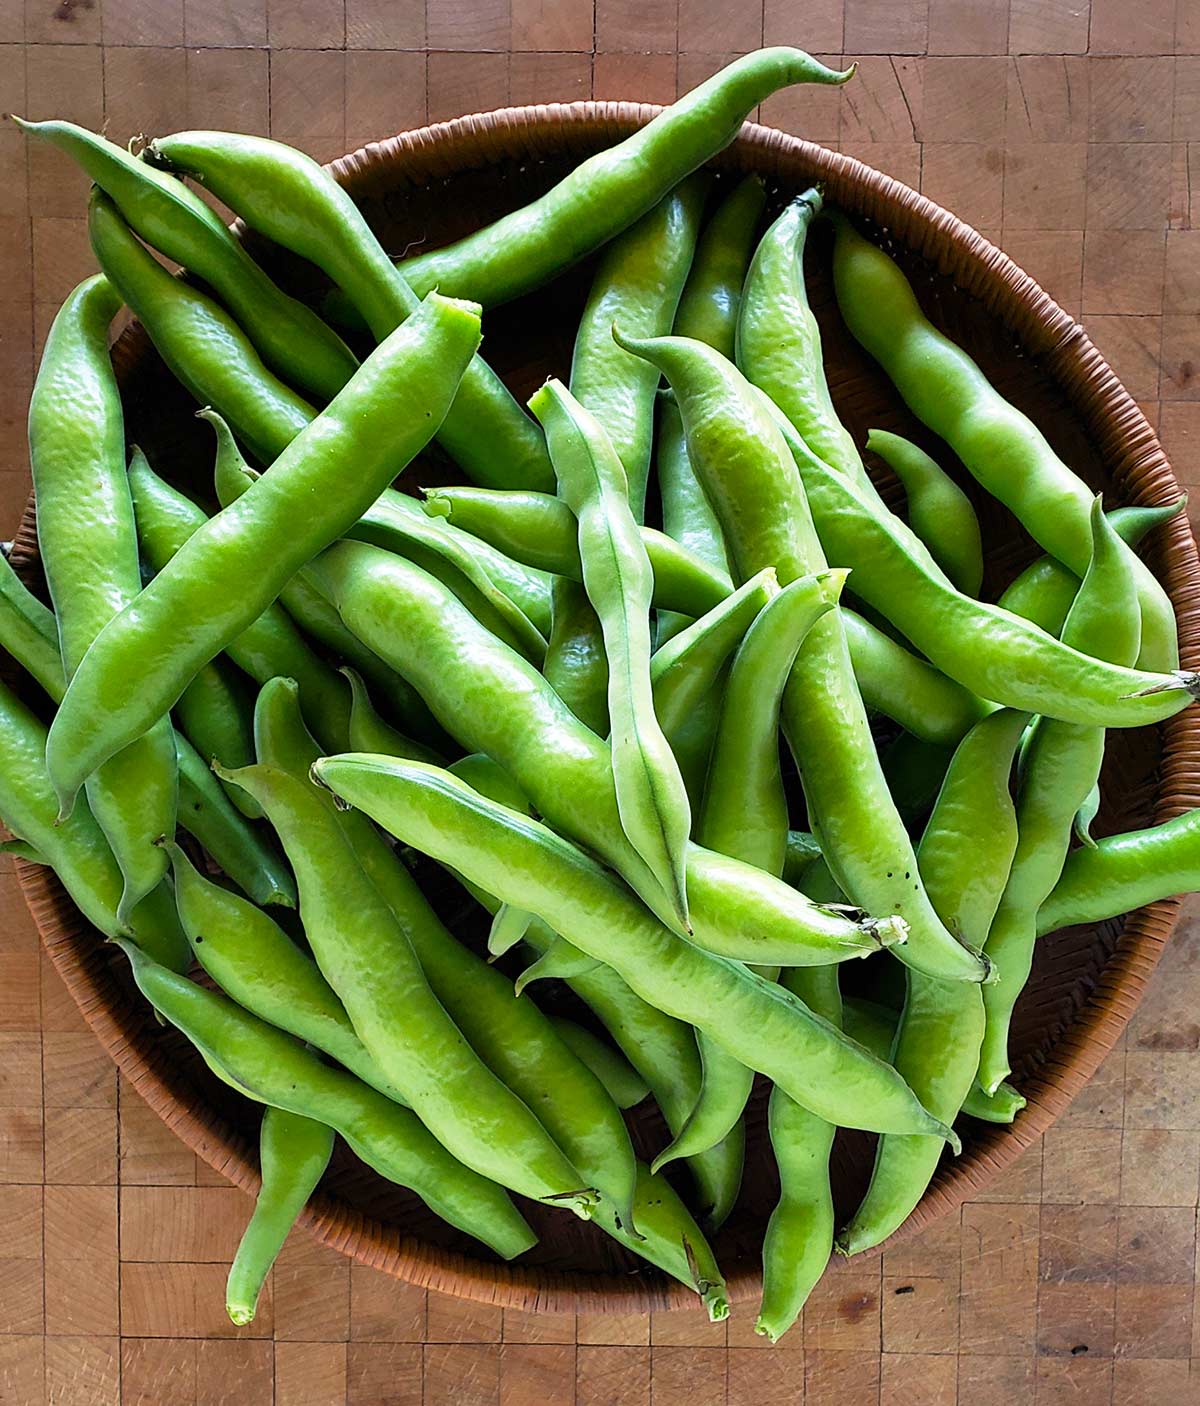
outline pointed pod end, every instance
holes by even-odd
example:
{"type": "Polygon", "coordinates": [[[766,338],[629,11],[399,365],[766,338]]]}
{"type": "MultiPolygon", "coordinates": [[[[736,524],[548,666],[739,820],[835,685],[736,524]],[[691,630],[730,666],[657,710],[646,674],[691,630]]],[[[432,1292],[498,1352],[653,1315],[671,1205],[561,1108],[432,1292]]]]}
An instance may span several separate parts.
{"type": "Polygon", "coordinates": [[[950,1147],[954,1157],[962,1154],[962,1145],[961,1140],[953,1128],[939,1121],[939,1133],[950,1147]]]}

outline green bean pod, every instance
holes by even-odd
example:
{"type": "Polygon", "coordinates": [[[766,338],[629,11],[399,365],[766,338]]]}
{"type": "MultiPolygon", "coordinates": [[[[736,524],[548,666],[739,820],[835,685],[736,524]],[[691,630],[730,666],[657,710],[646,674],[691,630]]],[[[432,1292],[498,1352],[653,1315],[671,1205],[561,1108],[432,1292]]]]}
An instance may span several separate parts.
{"type": "Polygon", "coordinates": [[[552,1017],[552,1024],[562,1040],[582,1062],[595,1074],[618,1107],[624,1110],[634,1107],[649,1096],[649,1086],[628,1061],[623,1054],[591,1030],[566,1017],[552,1017]]]}
{"type": "Polygon", "coordinates": [[[595,1077],[572,1056],[532,1001],[514,1001],[507,978],[458,943],[444,927],[395,853],[363,815],[338,809],[328,792],[312,784],[308,770],[321,754],[303,726],[292,682],[280,679],[262,691],[255,719],[263,758],[286,769],[338,823],[359,862],[412,946],[434,995],[483,1063],[528,1107],[590,1185],[599,1189],[605,1209],[602,1228],[632,1227],[636,1174],[633,1152],[620,1114],[595,1077]]]}
{"type": "MultiPolygon", "coordinates": [[[[1081,578],[1091,558],[1091,490],[1060,460],[1037,427],[991,386],[974,361],[927,320],[903,272],[886,253],[862,238],[845,217],[835,213],[834,284],[840,310],[855,338],[878,360],[913,413],[946,442],[981,485],[1009,507],[1038,543],[1081,578]]],[[[1163,673],[1178,667],[1177,629],[1171,602],[1148,568],[1129,552],[1142,618],[1141,667],[1163,673]]],[[[1003,699],[1012,706],[1023,706],[1015,700],[1003,699]]]]}
{"type": "Polygon", "coordinates": [[[316,965],[268,915],[253,904],[201,875],[177,845],[169,848],[179,920],[197,961],[224,993],[248,1011],[329,1055],[361,1080],[404,1107],[408,1102],[400,1088],[386,1077],[359,1039],[340,999],[316,965]]]}
{"type": "MultiPolygon", "coordinates": [[[[309,721],[328,748],[339,751],[348,741],[349,699],[344,681],[308,647],[291,618],[276,601],[226,645],[225,653],[242,670],[261,684],[278,675],[297,678],[309,721]]],[[[202,509],[155,474],[143,455],[136,450],[128,472],[137,520],[138,533],[144,559],[155,573],[162,573],[185,546],[210,520],[202,509]]]]}
{"type": "MultiPolygon", "coordinates": [[[[1099,728],[1042,718],[1035,723],[1022,754],[1021,781],[1017,799],[1018,845],[1007,886],[988,936],[987,950],[1000,969],[1000,981],[985,996],[986,1027],[979,1067],[979,1082],[991,1094],[1010,1072],[1007,1045],[1012,1012],[1031,970],[1039,909],[1061,875],[1069,845],[1073,820],[1098,779],[1104,755],[1104,731],[1099,728]]],[[[1113,664],[1129,663],[1137,658],[1141,623],[1130,562],[1134,560],[1108,523],[1098,496],[1093,503],[1092,521],[1095,543],[1093,558],[1063,626],[1063,641],[1113,664]]]]}
{"type": "MultiPolygon", "coordinates": [[[[1059,635],[1080,584],[1077,576],[1053,557],[1048,555],[1037,559],[1011,582],[999,599],[1000,606],[1038,625],[1052,635],[1059,635]]],[[[1137,506],[1113,509],[1106,515],[1117,533],[1131,548],[1156,527],[1176,516],[1186,504],[1186,495],[1172,504],[1156,507],[1137,506]]]]}
{"type": "MultiPolygon", "coordinates": [[[[641,999],[614,969],[598,962],[591,971],[564,975],[564,981],[598,1018],[653,1095],[672,1135],[681,1130],[700,1091],[701,1065],[692,1028],[641,999]]],[[[722,1144],[686,1160],[695,1185],[702,1219],[713,1229],[724,1223],[735,1204],[742,1180],[745,1140],[744,1129],[740,1124],[722,1144]]],[[[567,945],[540,922],[533,923],[525,940],[536,953],[545,954],[554,942],[567,945]]]]}
{"type": "MultiPolygon", "coordinates": [[[[312,570],[349,627],[410,679],[438,717],[468,750],[485,754],[508,773],[546,819],[602,855],[649,903],[664,907],[661,890],[626,840],[617,814],[609,748],[578,721],[541,675],[516,653],[488,634],[441,584],[412,564],[362,544],[342,542],[324,553],[312,570]]],[[[773,876],[692,844],[687,848],[688,882],[694,942],[740,960],[771,963],[842,960],[903,939],[904,921],[834,919],[773,876]]]]}
{"type": "Polygon", "coordinates": [[[295,908],[297,898],[294,880],[288,867],[273,845],[245,822],[211,768],[184,736],[175,732],[180,788],[178,821],[194,837],[223,871],[257,904],[295,908]]]}
{"type": "MultiPolygon", "coordinates": [[[[709,848],[782,876],[789,819],[779,759],[779,709],[786,680],[803,639],[817,619],[836,604],[846,573],[832,573],[832,579],[801,577],[767,603],[749,628],[734,659],[724,693],[707,775],[696,838],[709,848]]],[[[681,1133],[651,1166],[653,1170],[678,1157],[710,1148],[725,1138],[740,1119],[751,1092],[753,1073],[700,1032],[697,1037],[703,1065],[702,1090],[681,1133]]],[[[759,969],[768,980],[778,979],[777,967],[759,969]]]]}
{"type": "MultiPolygon", "coordinates": [[[[909,940],[897,954],[906,963],[947,979],[981,981],[987,974],[987,961],[955,940],[937,917],[920,882],[913,848],[886,788],[851,663],[839,610],[821,619],[805,639],[783,699],[784,730],[800,770],[815,834],[840,886],[867,912],[896,913],[909,924],[909,940]]],[[[680,402],[692,463],[722,521],[736,574],[744,577],[768,564],[776,566],[782,584],[826,566],[799,475],[790,466],[788,446],[764,396],[718,353],[693,340],[666,338],[636,343],[638,349],[664,371],[680,402]]],[[[824,478],[849,486],[849,480],[822,465],[824,478]]]]}
{"type": "Polygon", "coordinates": [[[608,704],[609,670],[600,623],[582,585],[563,576],[554,580],[552,626],[542,673],[577,718],[600,737],[607,737],[610,730],[608,704]]]}
{"type": "MultiPolygon", "coordinates": [[[[918,849],[918,861],[930,898],[948,926],[976,945],[986,939],[1007,883],[1018,842],[1017,817],[1009,786],[1015,750],[1029,717],[1005,710],[979,722],[957,748],[918,849]]],[[[894,1039],[892,1061],[926,1106],[950,1123],[956,1118],[974,1082],[984,1030],[984,996],[980,990],[961,983],[940,983],[910,970],[906,998],[894,1039]]],[[[839,1240],[839,1249],[849,1256],[883,1242],[908,1218],[927,1188],[941,1157],[941,1144],[934,1139],[886,1136],[880,1140],[869,1190],[839,1240]]]]}
{"type": "MultiPolygon", "coordinates": [[[[528,492],[502,492],[468,487],[451,486],[427,491],[425,510],[527,566],[582,582],[583,572],[578,543],[578,525],[565,501],[547,494],[528,492]]],[[[718,604],[734,589],[727,574],[659,531],[642,526],[639,531],[654,575],[652,603],[658,608],[699,616],[718,604]]]]}
{"type": "Polygon", "coordinates": [[[73,677],[51,732],[46,761],[65,812],[80,784],[100,765],[169,710],[198,669],[255,620],[295,573],[328,543],[339,538],[431,437],[451,401],[463,367],[480,339],[477,310],[434,295],[372,355],[335,400],[240,499],[201,527],[131,604],[102,629],[73,677]]]}
{"type": "Polygon", "coordinates": [[[130,943],[117,939],[130,961],[135,982],[153,1008],[184,1034],[227,1080],[252,1099],[326,1124],[342,1136],[355,1153],[383,1177],[413,1190],[440,1218],[474,1236],[504,1258],[512,1259],[537,1243],[534,1235],[501,1186],[458,1162],[410,1110],[402,1108],[349,1074],[326,1064],[299,1041],[245,1011],[229,999],[193,983],[155,963],[130,943]]]}
{"type": "Polygon", "coordinates": [[[12,834],[29,845],[52,867],[85,919],[110,938],[128,932],[162,963],[184,971],[190,959],[178,922],[169,888],[161,883],[127,915],[118,915],[124,880],[106,839],[83,800],[70,818],[59,822],[54,795],[45,764],[47,729],[6,685],[0,684],[0,818],[12,834]]]}
{"type": "Polygon", "coordinates": [[[683,930],[689,930],[684,853],[691,827],[691,807],[679,766],[655,714],[650,677],[652,570],[632,511],[625,469],[600,422],[557,380],[550,379],[529,402],[545,432],[561,495],[576,515],[585,591],[598,617],[609,667],[608,704],[611,729],[611,757],[618,813],[625,835],[665,893],[672,917],[683,930]]]}
{"type": "Polygon", "coordinates": [[[882,511],[847,480],[829,472],[800,439],[778,421],[799,470],[823,547],[832,562],[852,565],[854,593],[890,620],[934,665],[976,695],[1018,710],[1101,727],[1138,726],[1160,721],[1185,708],[1200,689],[1196,676],[1189,673],[1150,673],[1090,657],[1001,607],[974,600],[954,589],[921,542],[899,518],[882,511]]]}
{"type": "Polygon", "coordinates": [[[1037,928],[1039,936],[1069,926],[1099,922],[1138,909],[1163,898],[1200,889],[1200,808],[1151,827],[1103,838],[1092,848],[1078,849],[1069,854],[1058,881],[1038,910],[1037,928]]]}
{"type": "Polygon", "coordinates": [[[170,371],[200,404],[214,404],[263,461],[270,464],[316,416],[316,409],[269,371],[240,325],[206,293],[176,278],[142,245],[122,218],[112,200],[94,187],[89,206],[88,228],[93,252],[102,270],[141,323],[170,371]]]}
{"type": "MultiPolygon", "coordinates": [[[[844,1003],[844,1022],[847,1032],[882,1059],[890,1061],[900,1011],[858,998],[851,998],[844,1003]]],[[[1026,1099],[1007,1081],[1002,1083],[994,1095],[986,1095],[976,1080],[963,1101],[962,1112],[983,1121],[1010,1125],[1018,1112],[1026,1106],[1026,1099]]]]}
{"type": "Polygon", "coordinates": [[[941,746],[954,746],[974,724],[996,707],[981,699],[894,640],[852,610],[843,607],[841,616],[853,669],[865,706],[893,719],[911,735],[925,742],[941,746]]]}
{"type": "Polygon", "coordinates": [[[241,1238],[228,1275],[226,1287],[226,1313],[236,1326],[252,1323],[263,1284],[288,1235],[328,1167],[333,1152],[335,1133],[326,1124],[270,1106],[264,1110],[259,1141],[261,1183],[253,1214],[241,1238]]]}
{"type": "MultiPolygon", "coordinates": [[[[191,743],[206,763],[217,760],[230,769],[253,763],[252,708],[240,677],[218,657],[202,666],[177,700],[173,710],[179,730],[191,743]]],[[[221,782],[222,787],[236,808],[249,819],[261,819],[261,812],[252,799],[238,788],[221,782]]]]}
{"type": "Polygon", "coordinates": [[[316,762],[314,776],[398,837],[456,868],[501,900],[525,905],[579,947],[613,967],[643,999],[705,1031],[734,1056],[774,1080],[815,1111],[844,1124],[880,1131],[926,1131],[954,1138],[949,1129],[927,1113],[895,1073],[797,1001],[736,962],[716,956],[675,935],[645,909],[593,859],[537,821],[488,800],[449,772],[412,762],[353,754],[316,762]]]}
{"type": "Polygon", "coordinates": [[[908,521],[913,531],[928,548],[935,561],[959,590],[970,596],[979,596],[983,575],[983,553],[978,518],[968,497],[949,475],[920,447],[899,435],[878,429],[868,431],[866,447],[884,460],[900,480],[905,490],[908,521]]]}
{"type": "Polygon", "coordinates": [[[532,1198],[563,1205],[587,1219],[595,1194],[581,1187],[579,1175],[530,1110],[478,1058],[430,988],[409,939],[361,864],[332,811],[299,779],[263,763],[241,770],[234,779],[256,796],[279,835],[297,876],[302,921],[317,963],[342,1002],[368,1052],[442,1144],[467,1165],[532,1198]]]}
{"type": "Polygon", "coordinates": [[[752,623],[777,590],[775,574],[769,567],[750,579],[719,604],[663,644],[651,658],[651,682],[655,712],[680,767],[692,806],[699,806],[721,708],[725,666],[752,623]]]}
{"type": "MultiPolygon", "coordinates": [[[[794,1100],[779,1085],[772,1089],[768,1109],[768,1129],[780,1176],[781,1196],[769,1219],[763,1242],[763,1291],[754,1331],[775,1343],[792,1326],[828,1263],[833,1243],[834,1221],[829,1161],[836,1126],[794,1100]]],[[[782,984],[819,1016],[838,1029],[842,1023],[840,990],[834,969],[784,972],[782,984]]]]}
{"type": "MultiPolygon", "coordinates": [[[[30,402],[29,423],[30,460],[38,503],[37,524],[39,547],[57,623],[63,668],[69,680],[101,629],[135,597],[141,589],[136,536],[125,468],[124,424],[120,395],[108,352],[108,329],[122,303],[110,283],[100,275],[85,280],[68,296],[50,328],[30,402]]],[[[168,720],[152,719],[88,781],[88,804],[109,841],[125,879],[120,911],[122,918],[162,881],[166,860],[153,841],[174,831],[178,797],[176,755],[168,720]]]]}
{"type": "MultiPolygon", "coordinates": [[[[732,358],[742,288],[752,252],[754,232],[766,199],[760,177],[749,175],[722,201],[701,233],[690,272],[681,297],[673,328],[675,334],[700,339],[732,358]]],[[[688,461],[682,424],[674,399],[668,394],[660,398],[659,431],[656,464],[664,531],[717,569],[729,570],[721,528],[688,461]]],[[[687,623],[669,622],[670,633],[676,633],[687,623]]]]}
{"type": "Polygon", "coordinates": [[[855,69],[835,72],[797,48],[763,48],[739,58],[674,103],[630,137],[584,161],[541,198],[446,247],[404,258],[399,267],[414,288],[473,289],[475,298],[492,307],[534,289],[629,226],[668,191],[734,139],[748,113],[775,90],[798,83],[840,84],[849,80],[855,69]]]}
{"type": "Polygon", "coordinates": [[[821,194],[811,188],[789,204],[768,229],[756,249],[743,289],[737,328],[736,365],[771,400],[821,461],[873,496],[874,490],[855,443],[838,416],[825,377],[820,330],[808,300],[803,271],[806,237],[813,218],[822,208],[821,194]]]}
{"type": "Polygon", "coordinates": [[[376,710],[362,678],[353,668],[343,667],[341,672],[348,681],[351,692],[351,705],[348,732],[350,749],[356,751],[376,751],[388,755],[407,756],[413,759],[440,763],[441,759],[434,750],[404,735],[390,725],[376,710]]]}
{"type": "Polygon", "coordinates": [[[277,375],[324,402],[333,398],[357,368],[357,360],[341,339],[308,307],[283,293],[254,261],[213,210],[182,181],[157,170],[119,146],[72,123],[63,121],[25,122],[14,118],[23,131],[50,143],[75,160],[115,204],[126,222],[144,241],[206,283],[224,303],[277,375]]]}
{"type": "MultiPolygon", "coordinates": [[[[260,137],[222,132],[191,131],[151,141],[145,157],[192,176],[239,215],[253,229],[318,266],[348,295],[380,343],[419,308],[420,299],[387,257],[354,201],[316,161],[289,146],[260,137]]],[[[554,480],[543,437],[500,380],[481,358],[475,355],[468,366],[438,433],[440,444],[474,481],[500,488],[552,489],[554,480]]]]}
{"type": "Polygon", "coordinates": [[[698,172],[682,181],[604,248],[576,332],[569,386],[572,393],[606,431],[626,474],[630,509],[638,522],[643,521],[652,444],[655,396],[659,378],[650,366],[620,349],[611,337],[614,321],[645,336],[669,333],[691,264],[709,179],[698,172]]]}
{"type": "MultiPolygon", "coordinates": [[[[430,521],[413,500],[387,488],[345,535],[392,550],[417,562],[451,587],[483,624],[538,664],[544,658],[546,641],[520,609],[495,584],[464,543],[430,521]]],[[[240,498],[261,475],[246,463],[226,422],[213,410],[201,410],[200,415],[212,424],[218,440],[213,481],[221,509],[240,498]]],[[[294,589],[297,578],[288,584],[294,603],[311,615],[303,575],[300,571],[300,592],[305,594],[303,607],[294,589]]],[[[286,675],[292,672],[281,668],[277,672],[286,675]]]]}

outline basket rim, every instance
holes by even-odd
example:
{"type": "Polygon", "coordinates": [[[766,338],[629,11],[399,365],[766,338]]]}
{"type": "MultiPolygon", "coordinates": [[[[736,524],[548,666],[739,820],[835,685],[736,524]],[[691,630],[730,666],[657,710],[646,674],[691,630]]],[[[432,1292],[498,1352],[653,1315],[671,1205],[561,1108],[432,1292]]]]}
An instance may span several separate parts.
{"type": "MultiPolygon", "coordinates": [[[[1001,250],[947,210],[900,182],[849,156],[756,123],[748,123],[712,164],[731,167],[746,163],[766,174],[796,160],[817,171],[851,213],[887,214],[880,222],[946,274],[950,272],[1035,354],[1067,392],[1121,480],[1165,503],[1180,490],[1154,431],[1079,324],[1001,250]]],[[[1027,1107],[1012,1126],[985,1130],[950,1168],[943,1168],[889,1248],[976,1195],[1059,1117],[1122,1035],[1178,918],[1179,899],[1166,899],[1131,914],[1097,985],[1026,1089],[1027,1107]]],[[[317,1194],[300,1220],[319,1242],[420,1287],[523,1310],[640,1312],[695,1302],[689,1289],[666,1281],[487,1262],[411,1239],[324,1193],[317,1194]]],[[[18,859],[17,876],[47,952],[94,1034],[140,1095],[193,1152],[249,1193],[259,1185],[255,1150],[198,1096],[185,1099],[156,1066],[153,1021],[118,1017],[113,1005],[119,992],[107,961],[80,950],[83,925],[52,874],[18,859]]],[[[352,192],[406,178],[417,167],[416,184],[450,173],[486,167],[496,159],[561,150],[564,137],[617,140],[664,110],[655,104],[592,100],[501,108],[432,124],[360,146],[326,166],[352,192]],[[475,144],[473,160],[459,149],[475,144]]],[[[1153,810],[1156,823],[1200,803],[1200,724],[1185,712],[1165,724],[1162,774],[1153,810]]],[[[1186,665],[1200,666],[1200,622],[1187,620],[1187,607],[1200,600],[1200,561],[1183,515],[1169,525],[1166,584],[1181,617],[1181,652],[1186,665]]],[[[739,1264],[729,1276],[730,1299],[750,1298],[762,1284],[757,1264],[739,1264]]],[[[32,494],[21,525],[20,544],[34,554],[32,494]]]]}

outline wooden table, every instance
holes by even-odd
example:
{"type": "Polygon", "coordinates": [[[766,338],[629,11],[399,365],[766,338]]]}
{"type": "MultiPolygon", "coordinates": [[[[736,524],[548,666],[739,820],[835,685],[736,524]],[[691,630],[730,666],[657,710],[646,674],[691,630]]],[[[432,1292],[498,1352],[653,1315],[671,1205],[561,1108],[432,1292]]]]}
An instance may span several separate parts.
{"type": "MultiPolygon", "coordinates": [[[[773,1352],[752,1337],[750,1308],[711,1328],[693,1313],[611,1318],[511,1314],[412,1290],[293,1237],[254,1327],[235,1331],[222,1314],[224,1272],[249,1205],[183,1148],[116,1077],[43,957],[11,873],[0,873],[0,1378],[3,1406],[260,1406],[495,1406],[778,1406],[805,1401],[842,1405],[1179,1406],[1200,1400],[1200,1321],[1194,1330],[1196,1215],[1200,1153],[1200,907],[1193,903],[1126,1040],[1060,1125],[983,1199],[917,1242],[865,1263],[834,1266],[794,1333],[773,1352]]],[[[1193,0],[933,0],[324,0],[0,0],[0,110],[76,119],[116,138],[206,124],[270,133],[326,159],[370,138],[462,112],[518,102],[598,96],[669,100],[740,50],[786,40],[861,68],[849,89],[783,93],[765,106],[762,119],[855,154],[929,193],[997,240],[1083,322],[1157,425],[1185,483],[1200,471],[1200,4],[1193,0]]],[[[29,488],[23,425],[37,349],[60,299],[92,267],[83,223],[85,183],[63,160],[0,129],[0,511],[10,532],[29,488]]]]}

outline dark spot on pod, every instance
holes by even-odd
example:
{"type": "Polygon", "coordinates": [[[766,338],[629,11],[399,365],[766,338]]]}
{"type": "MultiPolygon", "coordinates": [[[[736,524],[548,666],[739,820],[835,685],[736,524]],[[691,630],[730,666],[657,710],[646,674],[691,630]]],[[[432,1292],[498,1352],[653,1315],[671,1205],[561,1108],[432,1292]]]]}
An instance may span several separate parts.
{"type": "Polygon", "coordinates": [[[197,944],[203,943],[204,939],[202,935],[197,934],[194,940],[197,944]]]}

